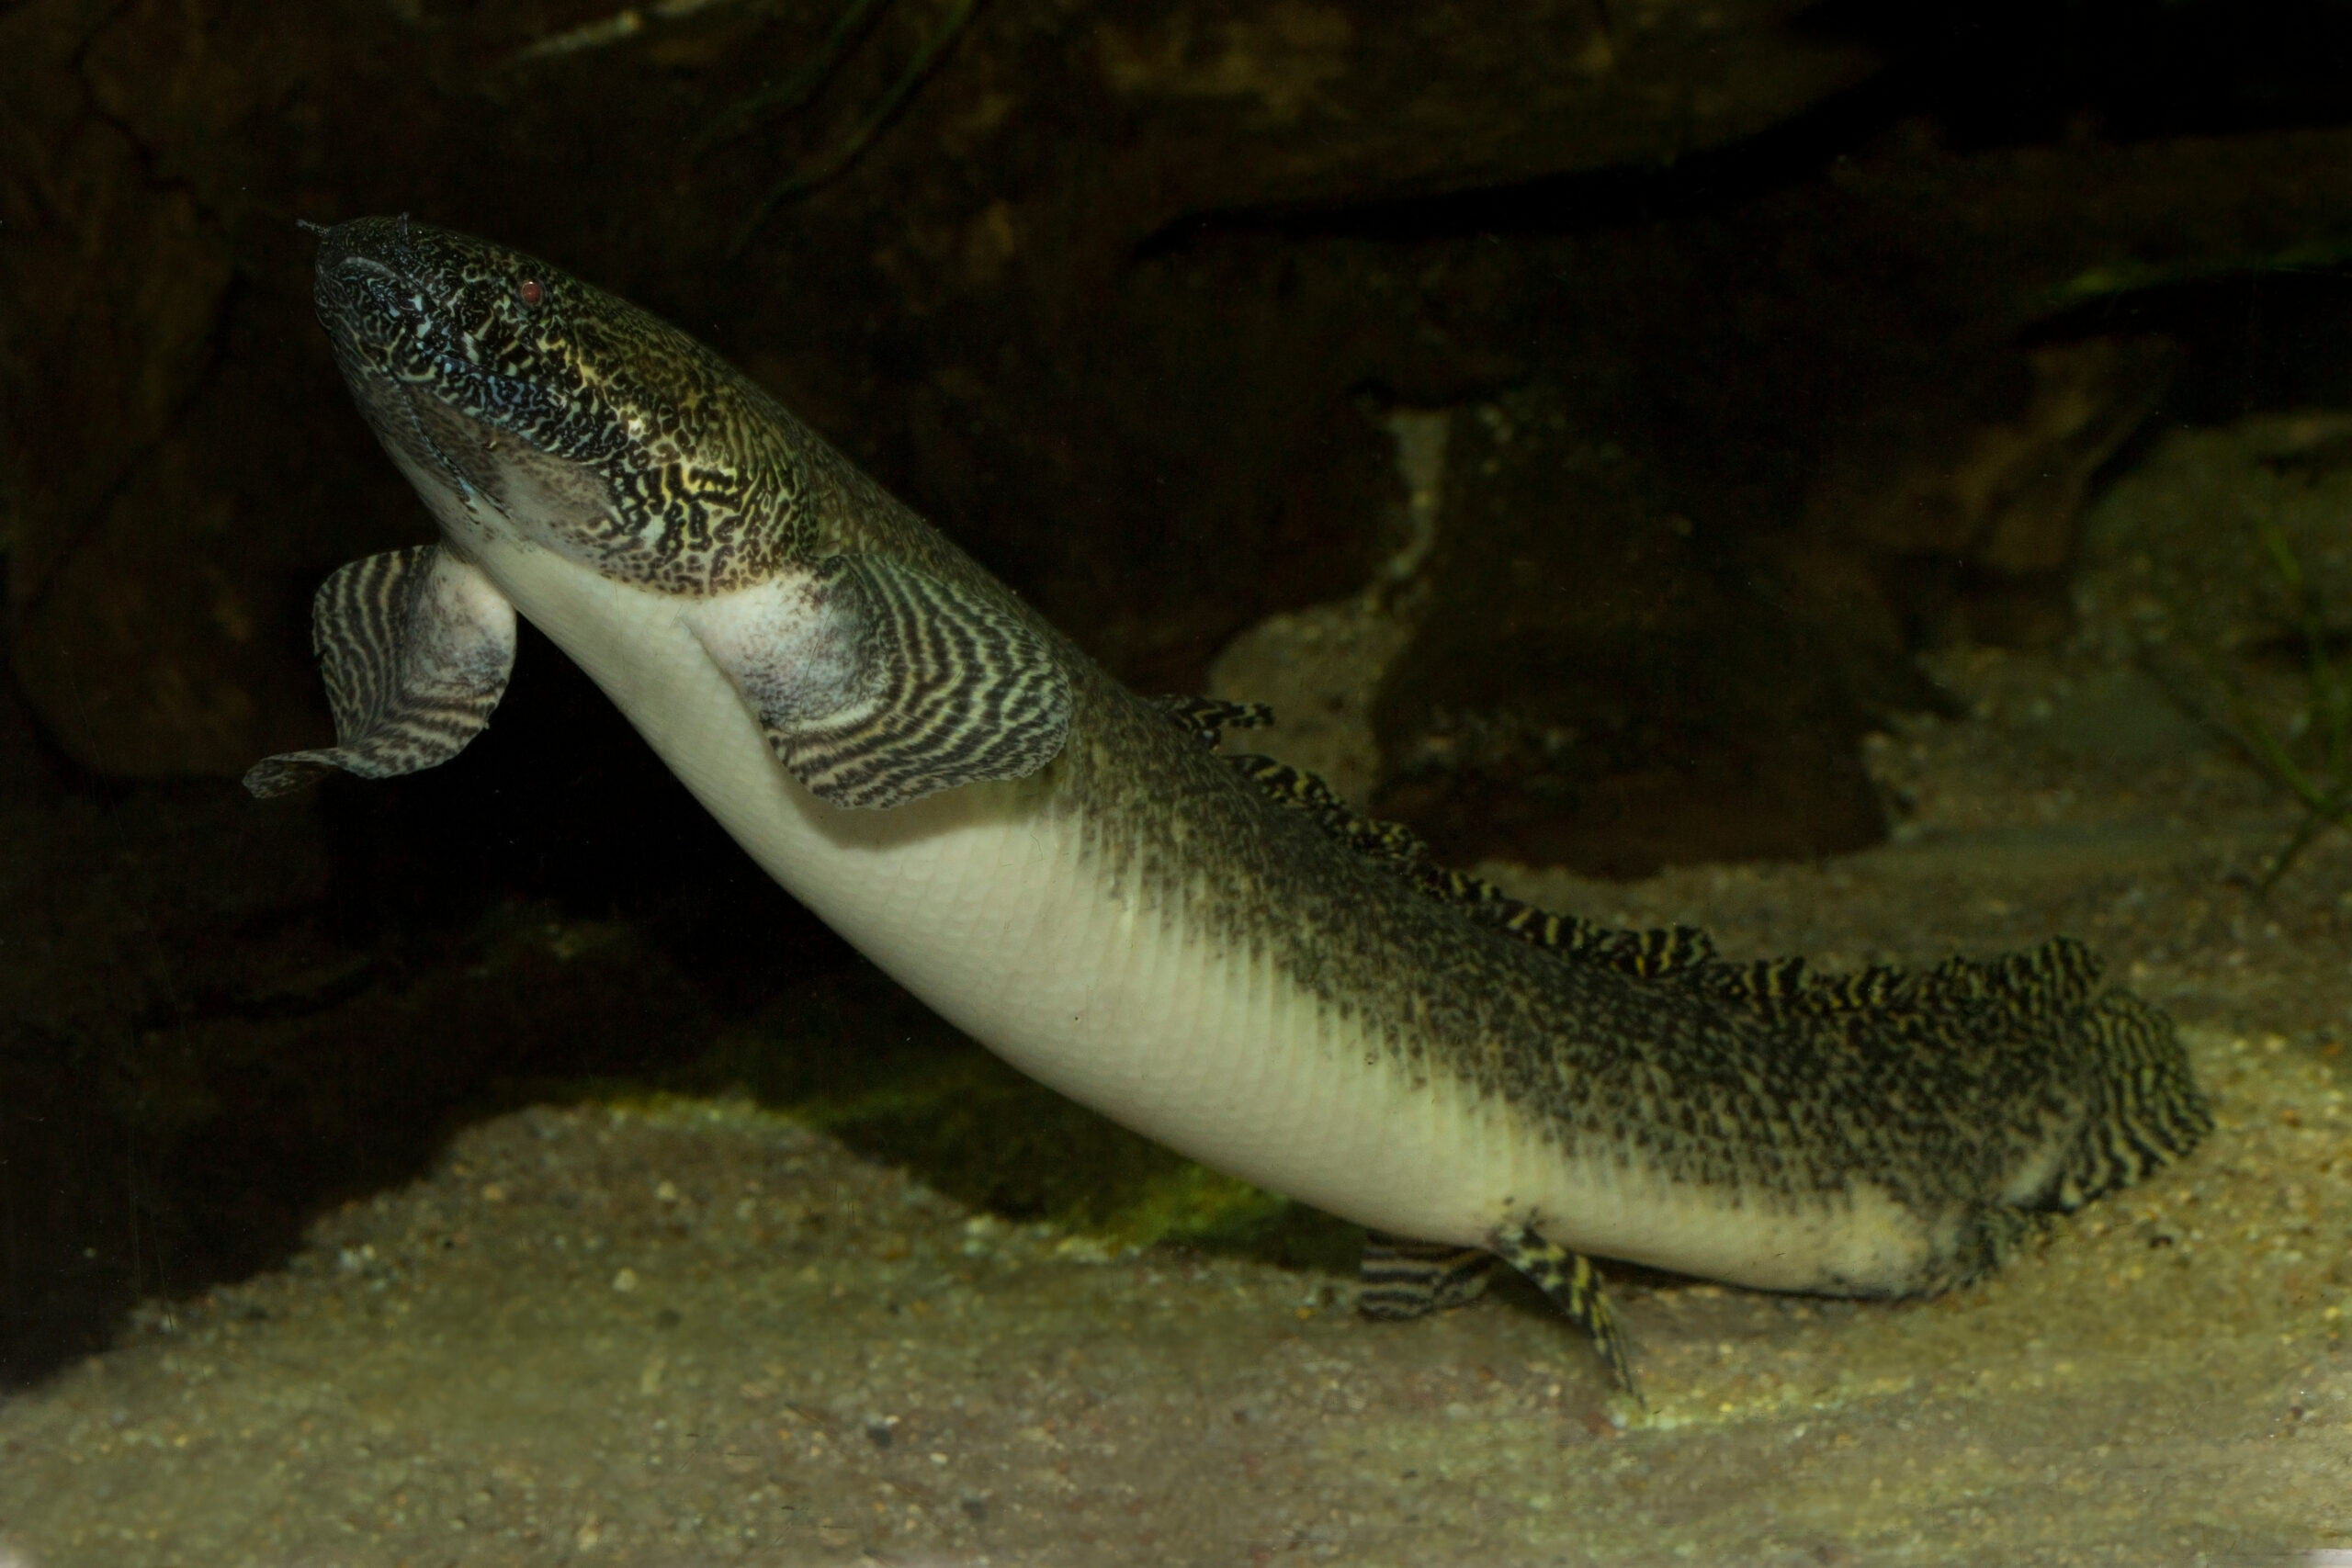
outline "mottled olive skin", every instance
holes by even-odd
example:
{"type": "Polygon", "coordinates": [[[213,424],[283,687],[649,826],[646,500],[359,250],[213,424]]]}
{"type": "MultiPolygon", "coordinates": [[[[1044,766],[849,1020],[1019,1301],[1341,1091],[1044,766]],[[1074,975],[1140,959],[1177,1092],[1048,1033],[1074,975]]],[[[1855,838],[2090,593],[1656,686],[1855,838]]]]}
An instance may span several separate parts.
{"type": "Polygon", "coordinates": [[[578,558],[611,576],[666,592],[698,595],[763,580],[788,560],[808,560],[826,547],[826,519],[856,510],[840,488],[854,471],[765,394],[687,334],[549,265],[408,220],[374,218],[337,226],[323,236],[316,274],[316,305],[352,386],[424,393],[390,407],[362,405],[390,447],[427,446],[443,464],[492,495],[512,479],[513,452],[481,446],[481,432],[500,434],[552,461],[594,474],[601,487],[592,522],[570,540],[578,558]]]}

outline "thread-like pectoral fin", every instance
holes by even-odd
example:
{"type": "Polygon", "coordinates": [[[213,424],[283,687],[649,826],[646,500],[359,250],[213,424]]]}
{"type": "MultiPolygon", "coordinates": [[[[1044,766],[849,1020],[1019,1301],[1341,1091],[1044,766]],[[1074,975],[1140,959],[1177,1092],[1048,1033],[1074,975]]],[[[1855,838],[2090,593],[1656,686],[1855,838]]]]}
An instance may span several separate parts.
{"type": "Polygon", "coordinates": [[[1067,738],[1071,699],[1068,678],[1050,645],[1009,605],[875,555],[845,554],[824,558],[816,568],[712,599],[690,611],[687,623],[753,709],[778,759],[809,791],[836,807],[890,807],[967,784],[1026,776],[1054,760],[1067,738]]]}
{"type": "Polygon", "coordinates": [[[367,557],[338,569],[322,585],[313,600],[313,645],[327,688],[338,740],[335,747],[274,755],[251,767],[243,782],[255,796],[278,795],[334,768],[371,779],[413,773],[448,761],[486,727],[511,674],[516,635],[514,607],[479,570],[434,545],[367,557]]]}
{"type": "Polygon", "coordinates": [[[1585,1330],[1625,1392],[1639,1404],[1645,1404],[1632,1362],[1629,1346],[1605,1295],[1600,1277],[1589,1258],[1546,1240],[1523,1224],[1500,1228],[1490,1235],[1489,1244],[1495,1254],[1539,1287],[1562,1313],[1585,1330]]]}

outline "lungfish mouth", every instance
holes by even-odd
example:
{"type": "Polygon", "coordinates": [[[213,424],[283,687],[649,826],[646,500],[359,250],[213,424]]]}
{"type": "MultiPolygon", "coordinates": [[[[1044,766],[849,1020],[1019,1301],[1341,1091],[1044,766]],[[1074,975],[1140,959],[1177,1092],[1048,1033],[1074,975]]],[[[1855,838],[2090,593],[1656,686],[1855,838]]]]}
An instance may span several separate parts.
{"type": "Polygon", "coordinates": [[[465,415],[443,393],[443,379],[454,369],[447,355],[433,345],[434,292],[424,285],[431,266],[416,254],[409,219],[362,218],[323,231],[314,268],[314,304],[356,401],[383,443],[421,479],[439,484],[476,514],[504,513],[485,485],[483,457],[496,435],[465,415]]]}
{"type": "Polygon", "coordinates": [[[491,454],[506,443],[495,431],[470,419],[436,394],[433,385],[400,377],[339,332],[334,334],[334,348],[357,407],[387,449],[422,488],[427,482],[448,492],[480,521],[507,515],[491,481],[496,459],[491,454]]]}
{"type": "Polygon", "coordinates": [[[459,418],[445,402],[420,387],[395,382],[391,388],[406,416],[404,427],[414,442],[413,450],[418,461],[436,470],[476,513],[484,509],[504,515],[503,508],[468,473],[468,465],[459,459],[463,434],[451,440],[447,434],[436,436],[434,425],[449,426],[459,418]]]}

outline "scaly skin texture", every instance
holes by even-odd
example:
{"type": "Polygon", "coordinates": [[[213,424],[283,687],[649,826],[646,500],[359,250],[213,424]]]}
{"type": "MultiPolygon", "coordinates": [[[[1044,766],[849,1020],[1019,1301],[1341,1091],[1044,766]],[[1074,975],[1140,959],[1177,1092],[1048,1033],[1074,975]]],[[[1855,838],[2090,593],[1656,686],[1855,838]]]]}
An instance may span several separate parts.
{"type": "MultiPolygon", "coordinates": [[[[1364,1224],[1477,1245],[1505,1221],[1532,1224],[1558,1244],[1747,1282],[1871,1295],[1935,1291],[1996,1264],[2032,1209],[2074,1207],[2190,1148],[2210,1122],[2165,1021],[2128,996],[2100,990],[2096,961],[2069,942],[1994,963],[1832,980],[1698,957],[1652,972],[1532,942],[1345,843],[1315,812],[1292,810],[1125,688],[759,389],[675,329],[531,257],[402,220],[362,220],[327,232],[319,261],[318,305],[363,411],[421,489],[438,483],[465,503],[435,508],[458,553],[544,549],[626,588],[692,604],[853,553],[903,563],[1023,619],[1060,664],[1071,695],[1067,743],[1041,772],[996,790],[1018,832],[1075,847],[1088,897],[1133,924],[1136,965],[1181,950],[1212,986],[1275,988],[1307,1026],[1264,1047],[1298,1054],[1345,1104],[1375,1107],[1393,1159],[1442,1158],[1476,1164],[1457,1216],[1348,1202],[1349,1171],[1264,1168],[1364,1224]],[[1781,1226],[1769,1259],[1726,1236],[1761,1223],[1781,1226]]],[[[1150,1130],[1163,1124],[1144,1087],[1102,1093],[1102,1109],[1150,1130]]]]}

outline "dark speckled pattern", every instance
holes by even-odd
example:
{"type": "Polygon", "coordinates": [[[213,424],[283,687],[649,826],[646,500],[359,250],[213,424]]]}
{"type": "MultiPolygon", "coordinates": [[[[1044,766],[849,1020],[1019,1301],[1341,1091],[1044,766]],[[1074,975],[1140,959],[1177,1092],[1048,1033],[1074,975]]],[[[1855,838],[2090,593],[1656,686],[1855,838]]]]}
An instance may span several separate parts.
{"type": "Polygon", "coordinates": [[[389,446],[424,444],[443,465],[497,500],[503,488],[532,474],[531,451],[555,460],[542,473],[584,468],[602,481],[571,551],[610,576],[671,593],[703,593],[763,580],[784,559],[804,555],[830,500],[808,468],[815,438],[765,395],[687,334],[539,261],[408,220],[375,218],[341,224],[324,234],[316,265],[315,304],[354,388],[388,379],[407,392],[405,408],[362,407],[389,446]],[[503,433],[529,450],[484,449],[481,427],[503,433]]]}
{"type": "Polygon", "coordinates": [[[677,331],[529,257],[399,220],[366,220],[328,232],[319,260],[320,309],[358,387],[374,367],[407,389],[398,400],[361,401],[390,446],[429,443],[436,458],[490,493],[510,483],[571,484],[605,498],[591,525],[557,545],[615,577],[679,594],[706,593],[841,551],[873,551],[1001,599],[1038,627],[1065,665],[1074,699],[1068,745],[1036,780],[1047,810],[1072,818],[1105,877],[1198,935],[1267,958],[1420,1083],[1507,1104],[1532,1138],[1783,1213],[1841,1213],[1855,1184],[1872,1184],[1917,1216],[1932,1249],[1907,1278],[1819,1282],[1871,1293],[1937,1289],[1995,1264],[2020,1229],[2015,1205],[2071,1207],[2191,1147],[2210,1122],[2167,1023],[2136,1000],[2098,990],[2097,964],[2071,943],[2010,960],[1839,982],[1702,958],[1653,975],[1537,945],[1437,897],[1338,840],[1309,814],[1280,807],[1161,710],[1129,693],[758,389],[677,331]],[[433,428],[435,404],[464,415],[450,436],[433,428]],[[463,436],[490,450],[444,450],[463,436]]]}

